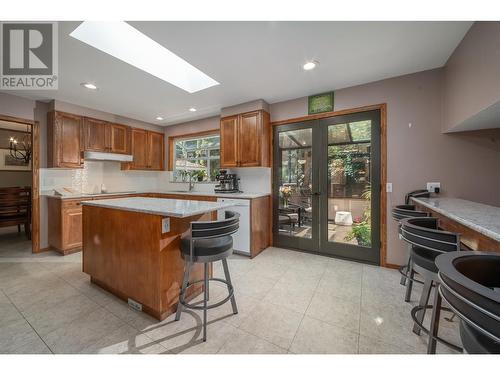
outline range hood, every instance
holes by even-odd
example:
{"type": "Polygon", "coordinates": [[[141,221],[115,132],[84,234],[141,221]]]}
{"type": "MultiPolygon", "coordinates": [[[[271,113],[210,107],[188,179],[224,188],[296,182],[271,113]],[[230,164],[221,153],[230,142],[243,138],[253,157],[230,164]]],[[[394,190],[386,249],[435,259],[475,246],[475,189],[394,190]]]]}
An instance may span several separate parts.
{"type": "Polygon", "coordinates": [[[121,154],[101,152],[91,151],[85,151],[84,154],[84,159],[87,160],[110,161],[125,162],[129,162],[133,161],[133,159],[132,155],[121,154]]]}

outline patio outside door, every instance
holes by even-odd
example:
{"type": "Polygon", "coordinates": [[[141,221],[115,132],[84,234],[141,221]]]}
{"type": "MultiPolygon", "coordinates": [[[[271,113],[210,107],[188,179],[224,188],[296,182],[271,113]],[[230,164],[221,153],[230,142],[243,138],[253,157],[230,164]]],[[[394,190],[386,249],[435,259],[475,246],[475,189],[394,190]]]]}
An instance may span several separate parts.
{"type": "Polygon", "coordinates": [[[368,111],[354,114],[279,126],[274,128],[273,224],[275,245],[373,263],[379,263],[380,239],[380,111],[368,111]]]}

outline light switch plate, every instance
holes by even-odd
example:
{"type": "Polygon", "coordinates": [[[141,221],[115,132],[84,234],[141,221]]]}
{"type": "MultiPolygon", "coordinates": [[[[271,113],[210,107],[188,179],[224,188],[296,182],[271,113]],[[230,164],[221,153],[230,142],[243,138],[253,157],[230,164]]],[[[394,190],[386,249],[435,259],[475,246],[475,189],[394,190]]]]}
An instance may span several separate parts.
{"type": "Polygon", "coordinates": [[[391,193],[392,191],[392,183],[388,182],[386,184],[386,192],[391,193]]]}
{"type": "Polygon", "coordinates": [[[440,191],[440,182],[428,182],[427,185],[427,190],[432,193],[433,193],[437,192],[435,190],[437,187],[440,191]]]}
{"type": "Polygon", "coordinates": [[[168,233],[170,230],[170,218],[163,218],[162,221],[162,234],[164,233],[168,233]]]}

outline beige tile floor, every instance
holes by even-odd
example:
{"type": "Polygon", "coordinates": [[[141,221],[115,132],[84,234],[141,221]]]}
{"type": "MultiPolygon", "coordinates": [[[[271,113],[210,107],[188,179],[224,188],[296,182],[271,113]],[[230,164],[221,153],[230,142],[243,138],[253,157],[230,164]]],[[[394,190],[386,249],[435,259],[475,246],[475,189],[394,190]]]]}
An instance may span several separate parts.
{"type": "MultiPolygon", "coordinates": [[[[81,272],[81,253],[63,257],[51,252],[38,255],[30,254],[30,243],[16,234],[0,237],[0,353],[273,353],[426,353],[426,336],[419,337],[411,333],[410,308],[415,305],[421,288],[416,288],[412,303],[403,302],[403,287],[399,285],[399,275],[397,271],[277,248],[269,248],[253,260],[234,256],[229,261],[240,314],[232,315],[230,303],[209,312],[208,342],[202,343],[200,314],[186,311],[178,323],[170,317],[161,322],[133,310],[125,303],[90,283],[87,275],[81,272]]],[[[458,345],[457,322],[442,320],[442,335],[458,345]]],[[[211,288],[211,300],[221,298],[225,289],[214,284],[211,288]]],[[[445,347],[438,346],[439,353],[451,352],[445,347]]],[[[215,273],[222,274],[220,265],[214,265],[215,273]]]]}

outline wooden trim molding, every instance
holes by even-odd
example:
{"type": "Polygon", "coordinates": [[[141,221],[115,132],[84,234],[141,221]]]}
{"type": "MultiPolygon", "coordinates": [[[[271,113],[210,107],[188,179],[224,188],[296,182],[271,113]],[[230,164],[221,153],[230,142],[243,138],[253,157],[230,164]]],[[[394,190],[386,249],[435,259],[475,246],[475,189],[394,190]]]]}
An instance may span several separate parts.
{"type": "Polygon", "coordinates": [[[387,194],[386,190],[387,178],[387,106],[385,103],[379,105],[380,113],[380,174],[380,236],[380,266],[387,267],[387,194]]]}
{"type": "MultiPolygon", "coordinates": [[[[351,114],[376,110],[380,111],[380,170],[380,241],[380,253],[379,262],[380,266],[392,268],[396,265],[387,263],[387,195],[385,187],[387,182],[387,107],[386,103],[379,104],[348,109],[305,116],[283,120],[271,122],[272,126],[288,124],[337,116],[351,114]]],[[[272,199],[271,201],[271,213],[272,211],[272,199]]]]}
{"type": "Polygon", "coordinates": [[[212,129],[214,130],[209,130],[197,132],[187,133],[168,137],[168,151],[167,170],[172,172],[173,168],[173,145],[175,140],[193,138],[201,136],[211,135],[215,135],[220,133],[220,129],[212,129]]]}
{"type": "Polygon", "coordinates": [[[32,252],[36,253],[40,252],[40,215],[39,192],[39,159],[40,161],[39,152],[39,123],[36,121],[5,115],[0,115],[0,120],[9,122],[13,122],[31,126],[32,142],[32,194],[31,192],[32,200],[32,211],[31,215],[32,219],[31,227],[32,247],[32,252]]]}
{"type": "Polygon", "coordinates": [[[317,114],[309,115],[288,119],[271,122],[271,126],[288,124],[292,123],[301,122],[320,119],[337,116],[350,114],[369,111],[376,110],[382,110],[381,108],[387,106],[384,102],[383,104],[379,104],[348,109],[317,114]]]}

